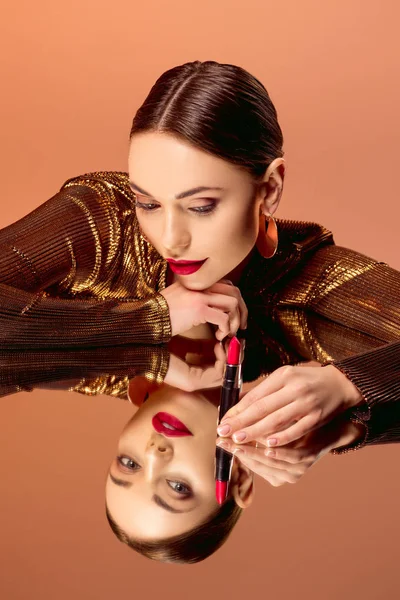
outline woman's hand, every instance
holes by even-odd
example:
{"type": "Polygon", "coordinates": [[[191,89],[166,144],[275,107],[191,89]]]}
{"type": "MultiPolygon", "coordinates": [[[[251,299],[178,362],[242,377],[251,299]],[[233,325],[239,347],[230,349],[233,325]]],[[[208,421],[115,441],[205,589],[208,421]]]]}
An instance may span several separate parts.
{"type": "Polygon", "coordinates": [[[239,328],[246,329],[248,312],[239,289],[227,280],[221,280],[206,290],[200,291],[189,290],[178,282],[172,284],[161,291],[168,304],[171,322],[172,336],[181,334],[196,326],[206,322],[217,326],[216,339],[221,340],[228,335],[234,336],[239,328]]]}
{"type": "Polygon", "coordinates": [[[169,385],[185,391],[191,392],[197,390],[217,387],[222,385],[222,380],[226,354],[222,346],[219,342],[214,345],[214,358],[215,362],[210,366],[205,365],[203,360],[200,364],[190,363],[176,355],[171,353],[168,370],[164,379],[164,382],[169,385]]]}
{"type": "Polygon", "coordinates": [[[341,419],[337,419],[334,423],[330,423],[316,431],[312,432],[284,447],[274,450],[263,447],[256,447],[249,444],[237,445],[230,439],[217,438],[217,445],[232,453],[246,466],[273,486],[277,487],[287,483],[296,483],[315,463],[332,449],[353,443],[365,433],[364,426],[341,419]]]}
{"type": "Polygon", "coordinates": [[[286,445],[302,437],[313,430],[322,426],[346,409],[359,404],[363,399],[357,388],[337,369],[332,364],[321,368],[298,366],[285,366],[280,368],[242,397],[238,404],[230,409],[223,418],[218,429],[219,436],[232,436],[235,442],[240,443],[257,440],[270,447],[286,445]]]}

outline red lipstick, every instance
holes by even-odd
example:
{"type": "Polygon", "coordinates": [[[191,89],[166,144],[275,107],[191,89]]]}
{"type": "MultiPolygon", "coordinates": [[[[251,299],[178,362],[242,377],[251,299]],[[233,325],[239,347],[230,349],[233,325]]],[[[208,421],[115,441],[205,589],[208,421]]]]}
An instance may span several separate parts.
{"type": "Polygon", "coordinates": [[[189,275],[199,270],[207,259],[199,261],[193,261],[181,260],[177,261],[172,259],[166,259],[172,271],[177,274],[184,275],[189,275]]]}
{"type": "Polygon", "coordinates": [[[222,481],[216,480],[216,498],[219,504],[222,505],[226,498],[227,494],[228,483],[226,481],[222,481]]]}
{"type": "Polygon", "coordinates": [[[187,427],[178,419],[172,415],[168,413],[164,412],[159,412],[153,417],[152,422],[153,427],[157,432],[162,434],[168,437],[179,437],[193,435],[187,427]]]}
{"type": "Polygon", "coordinates": [[[235,335],[231,340],[228,349],[227,360],[227,364],[230,365],[238,366],[240,363],[240,354],[241,346],[239,341],[237,337],[235,335]]]}
{"type": "MultiPolygon", "coordinates": [[[[242,383],[241,372],[241,353],[242,347],[241,343],[236,336],[231,339],[228,349],[227,360],[221,392],[218,420],[218,425],[227,411],[239,401],[239,396],[242,383]]],[[[216,489],[216,499],[220,505],[224,502],[227,496],[229,483],[233,461],[233,456],[222,448],[216,447],[215,469],[216,489]]]]}

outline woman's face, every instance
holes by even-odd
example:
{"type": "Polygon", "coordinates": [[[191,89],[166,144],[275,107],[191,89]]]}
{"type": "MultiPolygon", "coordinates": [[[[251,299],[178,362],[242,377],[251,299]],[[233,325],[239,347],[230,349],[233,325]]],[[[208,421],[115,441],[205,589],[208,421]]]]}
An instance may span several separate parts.
{"type": "Polygon", "coordinates": [[[129,172],[132,189],[137,196],[137,216],[142,233],[165,259],[189,261],[205,261],[196,272],[188,274],[174,273],[173,281],[178,281],[187,288],[195,290],[206,289],[222,278],[230,276],[231,272],[246,259],[255,245],[259,224],[259,204],[256,200],[256,188],[251,176],[239,168],[168,134],[156,132],[134,134],[131,141],[129,159],[129,172]]]}
{"type": "Polygon", "coordinates": [[[189,393],[163,385],[144,403],[122,432],[118,446],[118,455],[112,462],[106,485],[106,503],[113,520],[131,537],[148,541],[177,535],[188,531],[202,522],[218,508],[215,496],[214,464],[216,431],[217,408],[200,393],[189,393]],[[181,437],[170,437],[168,430],[160,434],[154,427],[153,416],[164,412],[180,420],[192,434],[181,437]]]}

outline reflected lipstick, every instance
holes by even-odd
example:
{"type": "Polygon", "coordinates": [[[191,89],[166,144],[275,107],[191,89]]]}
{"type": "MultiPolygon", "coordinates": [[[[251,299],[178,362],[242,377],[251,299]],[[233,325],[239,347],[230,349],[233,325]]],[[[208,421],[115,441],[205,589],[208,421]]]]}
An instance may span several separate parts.
{"type": "MultiPolygon", "coordinates": [[[[228,349],[228,353],[221,393],[218,420],[218,425],[227,411],[239,401],[239,396],[242,383],[241,370],[241,363],[242,345],[236,336],[231,339],[228,349]]],[[[221,448],[217,447],[216,452],[215,474],[216,484],[216,499],[220,505],[224,502],[227,496],[229,483],[233,461],[233,456],[229,453],[221,448]]]]}

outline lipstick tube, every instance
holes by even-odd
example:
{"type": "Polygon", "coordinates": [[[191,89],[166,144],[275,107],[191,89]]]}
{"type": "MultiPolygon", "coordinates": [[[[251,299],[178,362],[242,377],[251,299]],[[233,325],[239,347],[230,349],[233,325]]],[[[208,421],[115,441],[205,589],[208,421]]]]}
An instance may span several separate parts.
{"type": "MultiPolygon", "coordinates": [[[[219,410],[218,425],[228,410],[238,402],[242,384],[242,368],[241,361],[244,348],[244,339],[240,343],[240,357],[237,361],[237,364],[231,364],[227,363],[225,367],[219,410]]],[[[215,466],[216,492],[216,497],[219,504],[223,503],[227,496],[233,461],[233,455],[222,448],[216,447],[215,466]]]]}

